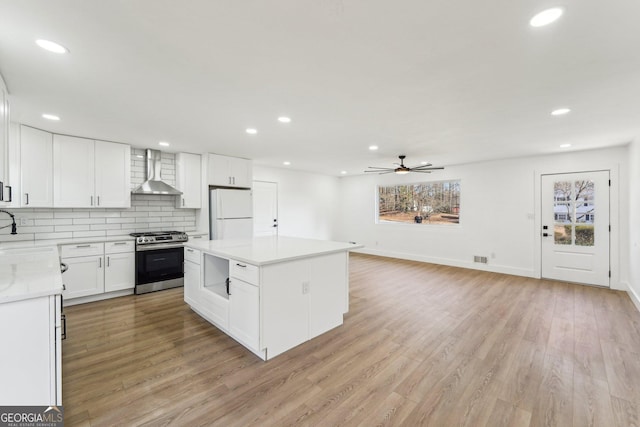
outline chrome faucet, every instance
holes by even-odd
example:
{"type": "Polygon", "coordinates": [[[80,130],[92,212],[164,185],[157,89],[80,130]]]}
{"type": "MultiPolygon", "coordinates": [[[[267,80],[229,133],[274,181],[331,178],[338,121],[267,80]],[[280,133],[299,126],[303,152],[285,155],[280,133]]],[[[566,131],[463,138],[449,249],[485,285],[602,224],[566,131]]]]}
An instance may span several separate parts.
{"type": "MultiPolygon", "coordinates": [[[[16,235],[17,233],[16,223],[15,220],[15,216],[9,212],[5,210],[0,209],[0,213],[1,212],[8,214],[11,218],[12,220],[11,229],[11,233],[9,234],[16,235]]],[[[9,225],[5,225],[7,226],[0,227],[0,229],[6,228],[10,226],[9,225]]]]}

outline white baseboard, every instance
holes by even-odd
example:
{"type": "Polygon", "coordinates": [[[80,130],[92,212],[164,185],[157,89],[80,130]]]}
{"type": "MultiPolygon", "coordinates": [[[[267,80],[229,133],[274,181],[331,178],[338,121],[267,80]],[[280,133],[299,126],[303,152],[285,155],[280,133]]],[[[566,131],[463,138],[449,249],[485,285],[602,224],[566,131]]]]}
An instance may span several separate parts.
{"type": "Polygon", "coordinates": [[[638,311],[640,312],[640,295],[630,286],[627,287],[627,292],[638,311]]]}
{"type": "Polygon", "coordinates": [[[468,262],[452,259],[433,257],[419,256],[412,254],[363,248],[352,252],[401,259],[443,265],[498,273],[512,275],[535,278],[539,278],[533,270],[522,269],[506,266],[468,262]]]}

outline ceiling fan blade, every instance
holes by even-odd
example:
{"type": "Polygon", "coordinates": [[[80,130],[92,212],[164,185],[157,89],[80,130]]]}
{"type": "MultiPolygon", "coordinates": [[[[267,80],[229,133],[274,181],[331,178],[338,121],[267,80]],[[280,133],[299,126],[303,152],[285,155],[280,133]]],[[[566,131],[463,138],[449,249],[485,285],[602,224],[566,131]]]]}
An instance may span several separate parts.
{"type": "Polygon", "coordinates": [[[433,165],[430,163],[426,163],[428,164],[416,166],[411,168],[412,169],[416,169],[427,168],[433,165]]]}
{"type": "Polygon", "coordinates": [[[431,171],[429,170],[413,170],[410,172],[421,173],[431,173],[431,171]]]}
{"type": "Polygon", "coordinates": [[[416,171],[416,172],[420,171],[433,170],[442,170],[445,168],[443,167],[423,167],[425,168],[420,168],[412,169],[412,171],[416,171]]]}
{"type": "Polygon", "coordinates": [[[392,170],[388,170],[390,171],[381,172],[378,174],[386,174],[393,173],[396,171],[392,170]]]}
{"type": "Polygon", "coordinates": [[[378,170],[366,170],[363,172],[367,173],[371,173],[392,172],[395,170],[393,169],[382,169],[378,170]]]}
{"type": "Polygon", "coordinates": [[[368,169],[373,169],[386,170],[390,170],[394,168],[380,167],[368,167],[368,169]]]}

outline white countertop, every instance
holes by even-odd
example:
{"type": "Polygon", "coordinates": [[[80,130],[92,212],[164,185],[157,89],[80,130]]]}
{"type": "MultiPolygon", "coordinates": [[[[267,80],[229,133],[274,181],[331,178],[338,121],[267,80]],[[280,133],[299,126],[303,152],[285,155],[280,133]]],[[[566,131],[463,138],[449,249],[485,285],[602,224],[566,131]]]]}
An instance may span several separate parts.
{"type": "Polygon", "coordinates": [[[0,242],[0,251],[19,248],[37,248],[54,246],[58,245],[73,244],[98,243],[102,243],[118,241],[132,241],[136,238],[126,235],[121,235],[119,236],[78,238],[60,239],[36,240],[32,240],[9,242],[0,242]]]}
{"type": "Polygon", "coordinates": [[[363,245],[341,242],[299,238],[278,236],[272,237],[257,237],[249,239],[217,240],[189,241],[184,246],[200,250],[206,253],[228,259],[240,261],[259,266],[318,255],[347,251],[364,247],[363,245]]]}
{"type": "Polygon", "coordinates": [[[0,250],[0,303],[4,303],[57,294],[61,294],[63,285],[60,269],[60,261],[57,247],[52,244],[46,247],[14,248],[7,250],[0,250]]]}

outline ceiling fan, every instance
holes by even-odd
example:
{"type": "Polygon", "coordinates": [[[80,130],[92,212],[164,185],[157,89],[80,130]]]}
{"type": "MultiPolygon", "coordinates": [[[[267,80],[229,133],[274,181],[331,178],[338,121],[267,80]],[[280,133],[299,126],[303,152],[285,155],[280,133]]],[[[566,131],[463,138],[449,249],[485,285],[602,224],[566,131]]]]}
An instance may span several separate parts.
{"type": "Polygon", "coordinates": [[[393,163],[399,166],[395,168],[372,167],[368,167],[369,170],[364,171],[365,173],[372,172],[378,173],[380,174],[395,173],[400,175],[407,174],[410,172],[427,173],[431,173],[432,170],[441,170],[445,167],[431,167],[433,164],[429,163],[414,167],[408,167],[404,165],[404,159],[407,157],[404,155],[399,155],[400,163],[393,163]]]}

